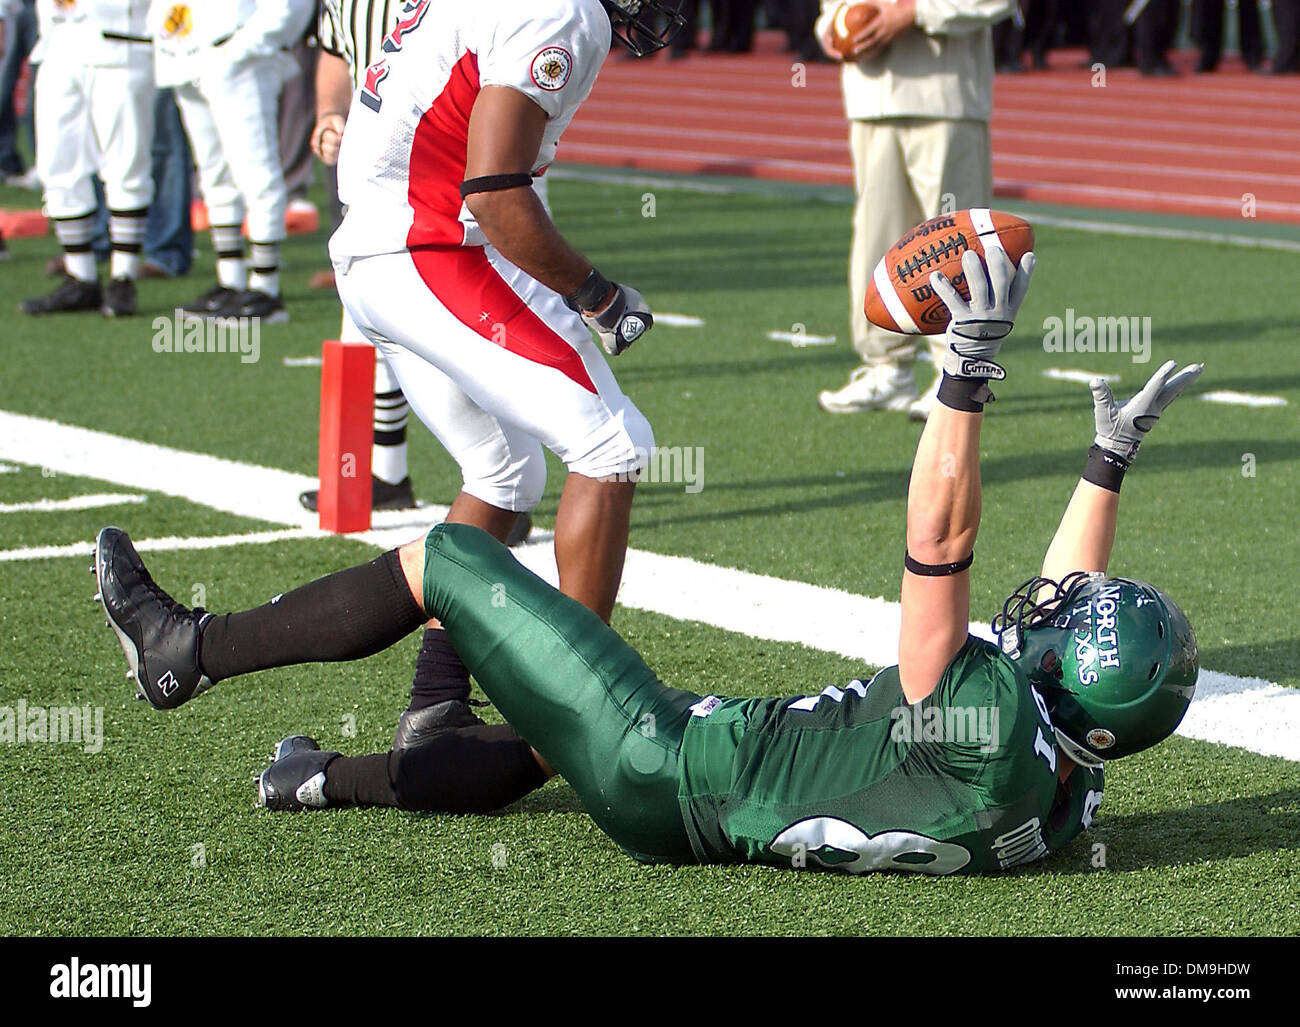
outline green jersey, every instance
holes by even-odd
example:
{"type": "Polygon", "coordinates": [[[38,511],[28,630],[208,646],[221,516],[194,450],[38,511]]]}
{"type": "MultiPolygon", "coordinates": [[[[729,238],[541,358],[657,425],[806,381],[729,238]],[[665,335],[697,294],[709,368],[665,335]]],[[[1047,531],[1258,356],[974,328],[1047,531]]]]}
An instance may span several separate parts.
{"type": "Polygon", "coordinates": [[[917,871],[937,875],[1000,870],[1036,860],[1067,843],[1090,824],[1102,800],[1103,772],[1078,766],[1064,783],[1058,781],[1058,751],[1046,705],[1019,668],[993,645],[971,636],[949,665],[933,693],[917,705],[906,703],[896,666],[881,671],[867,685],[859,681],[799,699],[720,699],[710,696],[695,704],[683,735],[679,801],[692,848],[701,862],[740,861],[833,868],[855,873],[886,869],[917,871]]]}

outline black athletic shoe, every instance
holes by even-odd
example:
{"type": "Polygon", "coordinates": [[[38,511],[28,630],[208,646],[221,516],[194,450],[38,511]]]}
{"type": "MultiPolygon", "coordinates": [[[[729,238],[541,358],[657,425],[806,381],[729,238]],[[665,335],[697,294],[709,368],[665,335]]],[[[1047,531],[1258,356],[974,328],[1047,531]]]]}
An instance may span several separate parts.
{"type": "Polygon", "coordinates": [[[100,309],[103,303],[103,293],[98,280],[86,282],[65,274],[60,284],[50,293],[44,296],[25,299],[20,304],[21,311],[30,315],[42,315],[52,313],[100,309]]]}
{"type": "Polygon", "coordinates": [[[188,318],[211,318],[215,312],[225,306],[237,295],[237,291],[218,284],[189,303],[180,308],[182,316],[188,318]]]}
{"type": "Polygon", "coordinates": [[[105,290],[104,299],[101,310],[106,317],[123,317],[135,315],[136,310],[136,288],[134,280],[126,277],[112,279],[105,290]]]}
{"type": "Polygon", "coordinates": [[[315,740],[307,736],[297,735],[282,740],[276,747],[270,766],[257,775],[257,805],[271,810],[296,812],[308,809],[326,808],[329,804],[324,792],[326,766],[340,753],[321,751],[315,740]]]}
{"type": "Polygon", "coordinates": [[[458,728],[481,725],[485,722],[472,712],[472,705],[487,705],[473,700],[449,700],[414,711],[408,710],[403,712],[396,730],[392,746],[394,750],[406,749],[422,744],[439,735],[458,728]]]}
{"type": "Polygon", "coordinates": [[[203,623],[212,615],[199,608],[191,610],[173,600],[154,582],[126,534],[116,527],[106,527],[98,534],[93,571],[97,576],[98,598],[130,664],[128,676],[135,680],[139,694],[157,709],[174,709],[214,684],[199,668],[198,652],[203,623]]]}
{"type": "Polygon", "coordinates": [[[225,321],[234,321],[245,318],[256,318],[263,324],[274,324],[287,322],[289,317],[281,298],[256,290],[246,290],[232,296],[228,301],[210,315],[214,320],[225,321]]]}
{"type": "MultiPolygon", "coordinates": [[[[406,477],[398,484],[390,484],[372,475],[372,510],[390,510],[413,509],[418,505],[414,495],[410,477],[406,477]]],[[[312,512],[318,512],[319,490],[310,490],[299,494],[301,506],[312,512]]]]}

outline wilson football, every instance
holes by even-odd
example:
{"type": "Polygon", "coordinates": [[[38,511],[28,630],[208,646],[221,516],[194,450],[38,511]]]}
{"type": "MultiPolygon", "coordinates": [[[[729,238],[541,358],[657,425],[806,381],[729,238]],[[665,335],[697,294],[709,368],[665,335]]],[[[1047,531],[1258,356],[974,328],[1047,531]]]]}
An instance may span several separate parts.
{"type": "Polygon", "coordinates": [[[971,249],[983,257],[989,248],[1004,248],[1013,265],[1018,265],[1022,256],[1034,247],[1033,226],[1018,216],[985,208],[973,208],[931,218],[905,234],[876,265],[866,293],[865,314],[871,323],[892,332],[930,335],[944,332],[950,320],[949,311],[930,286],[930,274],[935,271],[943,272],[966,300],[971,296],[961,265],[962,254],[971,249]]]}

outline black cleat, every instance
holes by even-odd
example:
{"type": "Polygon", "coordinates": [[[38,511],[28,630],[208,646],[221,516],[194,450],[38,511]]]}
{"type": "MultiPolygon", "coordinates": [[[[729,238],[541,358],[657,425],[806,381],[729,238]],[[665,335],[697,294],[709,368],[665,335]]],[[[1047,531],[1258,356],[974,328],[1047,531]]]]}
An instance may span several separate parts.
{"type": "Polygon", "coordinates": [[[447,700],[415,711],[408,709],[400,717],[392,745],[393,750],[407,749],[422,744],[439,735],[458,728],[482,725],[484,721],[472,712],[472,705],[488,705],[470,700],[447,700]]]}
{"type": "Polygon", "coordinates": [[[98,280],[86,282],[65,274],[60,284],[50,293],[43,296],[26,299],[21,302],[20,309],[24,313],[35,316],[53,313],[93,310],[99,310],[103,303],[103,293],[98,280]]]}
{"type": "Polygon", "coordinates": [[[287,322],[290,318],[281,298],[256,290],[246,290],[232,296],[229,300],[209,315],[212,319],[220,321],[236,321],[242,319],[257,319],[264,324],[275,324],[287,322]]]}
{"type": "Polygon", "coordinates": [[[116,527],[106,527],[99,533],[96,544],[95,563],[99,599],[123,649],[140,696],[158,709],[174,709],[214,684],[199,668],[198,652],[203,623],[212,615],[201,609],[190,610],[172,599],[154,582],[126,534],[116,527]]]}
{"type": "MultiPolygon", "coordinates": [[[[398,510],[415,508],[418,506],[409,475],[397,484],[390,484],[372,475],[372,510],[398,510]]],[[[311,490],[300,493],[299,499],[302,506],[312,512],[318,512],[319,490],[311,490]]]]}
{"type": "Polygon", "coordinates": [[[329,804],[324,792],[326,766],[340,753],[321,751],[314,739],[302,734],[283,739],[275,748],[270,766],[257,775],[257,805],[271,810],[290,811],[325,808],[329,804]]]}
{"type": "Polygon", "coordinates": [[[105,291],[101,311],[105,317],[127,317],[136,314],[136,288],[134,280],[126,277],[112,278],[105,291]]]}
{"type": "Polygon", "coordinates": [[[180,309],[182,317],[189,318],[208,318],[213,316],[215,312],[225,306],[237,295],[237,291],[218,284],[180,309]]]}
{"type": "Polygon", "coordinates": [[[296,752],[308,750],[319,750],[319,746],[315,739],[305,735],[293,735],[280,740],[276,745],[268,759],[268,763],[274,763],[296,752]]]}

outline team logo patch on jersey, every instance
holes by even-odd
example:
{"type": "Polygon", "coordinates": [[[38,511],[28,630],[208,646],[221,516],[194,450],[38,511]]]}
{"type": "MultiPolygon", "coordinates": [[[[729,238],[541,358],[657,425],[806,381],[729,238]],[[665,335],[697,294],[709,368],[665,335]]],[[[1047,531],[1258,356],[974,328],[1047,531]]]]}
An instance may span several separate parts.
{"type": "Polygon", "coordinates": [[[163,29],[164,35],[170,38],[182,38],[188,35],[192,29],[192,15],[190,9],[187,5],[173,5],[168,11],[163,23],[163,29]]]}
{"type": "Polygon", "coordinates": [[[558,91],[568,82],[572,69],[572,58],[568,51],[561,47],[553,46],[542,50],[534,57],[531,67],[531,76],[533,81],[539,88],[549,91],[558,91]]]}

